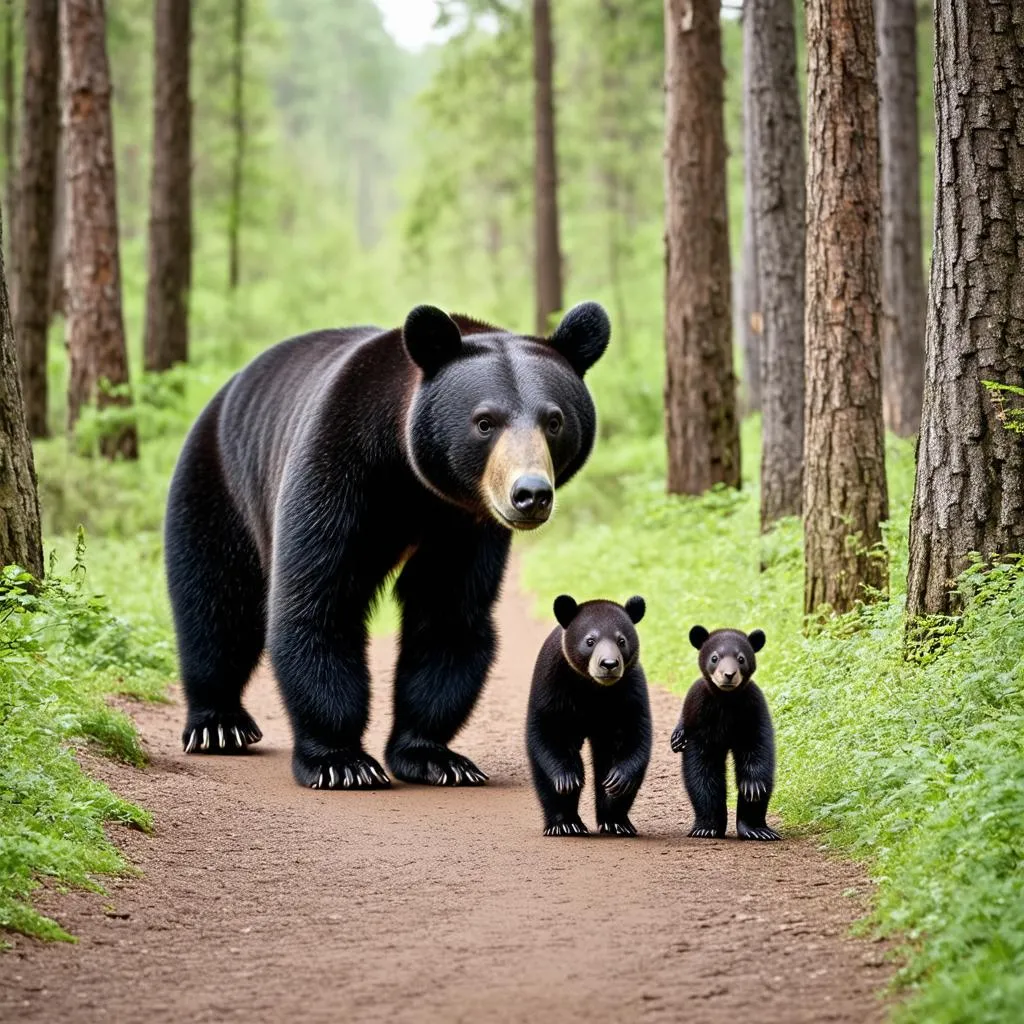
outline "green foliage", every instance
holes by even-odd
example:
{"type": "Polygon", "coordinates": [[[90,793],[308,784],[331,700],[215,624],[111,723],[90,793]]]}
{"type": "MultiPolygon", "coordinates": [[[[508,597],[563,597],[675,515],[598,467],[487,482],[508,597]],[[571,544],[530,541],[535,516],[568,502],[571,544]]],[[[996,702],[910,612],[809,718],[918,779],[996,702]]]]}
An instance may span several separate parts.
{"type": "Polygon", "coordinates": [[[80,537],[74,564],[66,578],[52,573],[42,585],[14,566],[0,571],[0,927],[44,938],[69,939],[57,923],[38,913],[27,900],[40,879],[101,891],[98,876],[125,872],[129,868],[103,831],[104,822],[116,822],[148,830],[149,816],[85,774],[74,756],[74,744],[92,744],[105,755],[138,765],[145,761],[131,719],[105,702],[106,693],[161,700],[173,659],[165,636],[113,615],[104,599],[91,594],[85,584],[84,543],[80,537]]]}
{"type": "MultiPolygon", "coordinates": [[[[758,534],[757,466],[748,466],[744,491],[717,490],[697,500],[665,495],[663,441],[657,438],[605,445],[571,488],[547,534],[527,542],[526,583],[539,594],[538,610],[547,617],[555,594],[619,599],[638,592],[649,602],[641,636],[648,675],[682,693],[697,675],[696,656],[685,638],[691,624],[766,629],[769,642],[759,658],[758,678],[769,699],[778,732],[779,770],[776,802],[792,833],[811,832],[866,863],[879,888],[873,926],[899,943],[906,959],[897,979],[913,996],[895,1012],[899,1020],[937,1022],[1016,1022],[1024,991],[1024,879],[1020,833],[1024,803],[1024,557],[987,569],[975,567],[959,582],[967,604],[962,621],[935,621],[927,654],[912,662],[904,658],[904,615],[908,511],[914,482],[911,443],[890,439],[888,453],[892,518],[885,535],[892,558],[891,599],[859,609],[808,636],[802,616],[802,537],[798,520],[785,521],[763,538],[758,534]]],[[[744,424],[744,452],[757,448],[756,422],[744,424]]]]}
{"type": "Polygon", "coordinates": [[[988,381],[983,382],[997,408],[998,416],[1008,430],[1020,434],[1024,433],[1024,388],[1006,384],[988,381]]]}

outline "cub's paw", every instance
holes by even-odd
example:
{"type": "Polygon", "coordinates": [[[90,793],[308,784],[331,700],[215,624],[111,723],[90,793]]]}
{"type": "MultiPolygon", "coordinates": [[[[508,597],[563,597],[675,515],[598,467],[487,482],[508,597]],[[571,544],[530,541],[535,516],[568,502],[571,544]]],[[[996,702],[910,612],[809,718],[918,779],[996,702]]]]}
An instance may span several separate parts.
{"type": "Polygon", "coordinates": [[[293,774],[300,785],[316,789],[347,790],[388,788],[391,783],[385,771],[373,757],[361,751],[333,751],[314,757],[306,757],[296,753],[293,758],[293,774]]]}
{"type": "Polygon", "coordinates": [[[487,782],[488,776],[470,760],[440,744],[401,747],[389,750],[387,761],[394,775],[405,782],[441,786],[479,786],[487,782]]]}
{"type": "Polygon", "coordinates": [[[634,837],[637,835],[637,831],[628,818],[612,822],[602,822],[599,827],[600,834],[604,835],[634,837]]]}
{"type": "Polygon", "coordinates": [[[781,835],[771,828],[767,826],[749,826],[741,822],[737,822],[737,833],[739,838],[744,840],[765,841],[776,841],[782,839],[781,835]]]}
{"type": "Polygon", "coordinates": [[[612,768],[602,782],[602,788],[609,797],[616,798],[625,796],[637,788],[635,777],[628,774],[621,768],[612,768]]]}
{"type": "Polygon", "coordinates": [[[571,795],[581,790],[583,781],[578,773],[571,771],[564,771],[555,774],[552,780],[555,791],[561,796],[571,795]]]}
{"type": "Polygon", "coordinates": [[[248,746],[262,739],[262,732],[248,713],[240,708],[232,712],[212,711],[191,713],[182,735],[182,745],[185,753],[220,754],[236,754],[244,752],[248,746]]]}
{"type": "Polygon", "coordinates": [[[681,725],[676,727],[671,735],[670,741],[671,751],[678,753],[683,751],[685,747],[685,732],[683,726],[681,725]]]}
{"type": "Polygon", "coordinates": [[[687,835],[691,838],[701,838],[718,839],[723,838],[724,833],[717,829],[699,826],[694,826],[687,835]]]}
{"type": "Polygon", "coordinates": [[[768,784],[763,781],[755,779],[743,779],[738,784],[738,789],[740,794],[746,802],[755,803],[762,800],[768,795],[769,789],[768,784]]]}
{"type": "Polygon", "coordinates": [[[543,834],[546,836],[584,836],[589,834],[588,828],[579,818],[575,818],[546,826],[543,834]]]}

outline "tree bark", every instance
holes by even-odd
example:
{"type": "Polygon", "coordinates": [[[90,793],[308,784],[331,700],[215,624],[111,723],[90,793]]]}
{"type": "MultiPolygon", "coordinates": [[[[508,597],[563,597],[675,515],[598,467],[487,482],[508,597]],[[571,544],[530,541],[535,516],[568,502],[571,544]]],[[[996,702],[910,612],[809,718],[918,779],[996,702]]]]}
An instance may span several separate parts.
{"type": "Polygon", "coordinates": [[[916,0],[876,0],[882,184],[882,296],[883,404],[886,426],[900,436],[910,436],[919,429],[923,387],[926,308],[922,245],[917,65],[916,0]]]}
{"type": "Polygon", "coordinates": [[[666,182],[666,376],[665,395],[668,454],[668,489],[671,493],[700,494],[719,482],[736,487],[740,485],[740,453],[731,342],[729,249],[726,186],[726,154],[723,114],[723,72],[718,0],[665,0],[666,90],[665,178],[666,182]]]}
{"type": "MultiPolygon", "coordinates": [[[[43,557],[39,509],[32,447],[25,421],[23,404],[2,253],[0,243],[0,566],[18,564],[38,578],[43,576],[43,557]]],[[[2,239],[2,221],[0,221],[0,239],[2,239]]]]}
{"type": "Polygon", "coordinates": [[[45,437],[48,433],[47,335],[50,318],[49,281],[53,233],[57,148],[59,128],[59,78],[58,0],[25,0],[25,46],[22,131],[19,154],[18,200],[14,209],[14,226],[12,246],[18,268],[14,286],[15,336],[17,342],[26,421],[31,437],[45,437]]]}
{"type": "Polygon", "coordinates": [[[161,371],[188,360],[188,313],[192,250],[191,183],[191,103],[189,95],[189,53],[191,38],[191,0],[155,0],[154,128],[148,252],[149,269],[144,344],[144,363],[147,371],[161,371]]]}
{"type": "MultiPolygon", "coordinates": [[[[4,148],[6,175],[4,200],[10,218],[16,207],[17,176],[16,167],[16,123],[15,110],[16,106],[15,87],[15,13],[14,0],[6,0],[5,9],[5,44],[3,82],[5,109],[4,124],[4,148]]],[[[16,275],[17,269],[17,260],[12,250],[12,261],[16,275]]]]}
{"type": "Polygon", "coordinates": [[[761,527],[764,531],[783,516],[800,515],[802,505],[804,421],[805,171],[802,122],[796,64],[796,41],[792,0],[748,0],[745,16],[752,43],[748,61],[751,160],[762,321],[762,396],[761,527]]]}
{"type": "MultiPolygon", "coordinates": [[[[100,407],[131,405],[129,396],[111,394],[109,386],[126,385],[129,379],[122,306],[114,154],[110,102],[111,92],[105,33],[104,0],[60,0],[60,16],[63,117],[67,182],[66,339],[69,357],[68,426],[72,431],[85,404],[95,401],[100,407]]],[[[102,437],[101,451],[107,457],[137,458],[137,433],[133,423],[126,421],[102,437]]]]}
{"type": "Polygon", "coordinates": [[[882,411],[879,282],[881,253],[878,148],[878,99],[875,74],[875,33],[871,0],[807,0],[808,118],[806,317],[806,420],[804,477],[805,611],[845,612],[875,591],[886,590],[888,569],[879,526],[888,514],[882,411]]]}
{"type": "Polygon", "coordinates": [[[742,14],[743,36],[743,128],[744,150],[744,196],[740,293],[740,336],[743,360],[742,409],[744,415],[762,411],[763,353],[761,297],[758,267],[758,247],[755,221],[757,214],[753,173],[753,134],[752,89],[754,84],[751,74],[752,49],[757,46],[751,9],[756,0],[745,0],[742,14]]]}
{"type": "Polygon", "coordinates": [[[935,228],[927,324],[924,397],[910,535],[910,557],[907,602],[908,617],[957,611],[952,586],[974,551],[987,559],[1024,551],[1024,448],[1019,437],[1007,432],[981,381],[990,380],[1024,387],[1024,268],[1019,257],[1024,239],[1024,0],[935,0],[935,107],[936,119],[935,228]]]}
{"type": "Polygon", "coordinates": [[[556,148],[555,114],[553,92],[553,46],[549,0],[533,0],[534,73],[535,87],[535,262],[536,333],[543,337],[549,333],[551,315],[563,308],[562,275],[557,192],[558,186],[556,148]]]}
{"type": "Polygon", "coordinates": [[[67,196],[66,163],[64,152],[64,134],[58,115],[55,173],[53,185],[53,225],[50,255],[48,294],[49,315],[50,319],[58,315],[64,315],[67,307],[65,293],[65,271],[67,248],[67,196]]]}
{"type": "Polygon", "coordinates": [[[245,0],[234,0],[234,49],[232,71],[234,147],[232,163],[228,221],[229,243],[229,267],[228,282],[230,291],[237,290],[240,278],[240,236],[245,139],[244,82],[245,0]]]}

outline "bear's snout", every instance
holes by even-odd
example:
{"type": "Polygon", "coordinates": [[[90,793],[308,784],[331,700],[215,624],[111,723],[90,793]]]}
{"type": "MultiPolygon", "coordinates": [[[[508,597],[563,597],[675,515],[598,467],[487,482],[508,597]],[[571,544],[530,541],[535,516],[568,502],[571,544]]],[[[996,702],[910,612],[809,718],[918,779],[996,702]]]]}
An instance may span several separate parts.
{"type": "Polygon", "coordinates": [[[547,479],[538,475],[531,474],[519,477],[513,486],[511,497],[512,504],[521,514],[539,522],[546,521],[550,514],[553,500],[553,488],[547,479]]]}

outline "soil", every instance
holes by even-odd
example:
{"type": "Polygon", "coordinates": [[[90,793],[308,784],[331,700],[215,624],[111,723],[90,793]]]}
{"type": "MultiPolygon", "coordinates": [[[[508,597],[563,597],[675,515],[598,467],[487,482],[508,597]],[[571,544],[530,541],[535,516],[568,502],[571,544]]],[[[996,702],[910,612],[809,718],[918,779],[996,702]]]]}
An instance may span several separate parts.
{"type": "MultiPolygon", "coordinates": [[[[15,937],[13,951],[0,955],[0,1021],[267,1021],[454,1022],[611,1021],[770,1022],[878,1022],[886,1009],[879,996],[892,970],[880,944],[849,937],[869,884],[855,867],[825,855],[813,842],[789,838],[780,844],[686,839],[691,813],[668,740],[678,714],[679,699],[652,686],[656,752],[632,816],[641,837],[544,838],[523,750],[524,711],[534,657],[550,625],[535,620],[513,577],[500,607],[502,652],[476,713],[454,746],[491,774],[486,788],[431,788],[400,785],[378,792],[320,792],[297,787],[290,774],[290,730],[269,672],[260,671],[245,700],[266,736],[248,757],[184,756],[180,746],[181,705],[133,706],[152,764],[142,771],[87,757],[90,770],[153,813],[156,827],[150,836],[117,827],[111,834],[143,874],[107,883],[108,895],[45,892],[39,905],[80,938],[76,946],[15,937]]],[[[375,696],[367,749],[380,757],[390,718],[388,680],[394,656],[393,640],[372,643],[375,696]]],[[[584,820],[594,827],[589,779],[584,794],[584,820]]]]}

